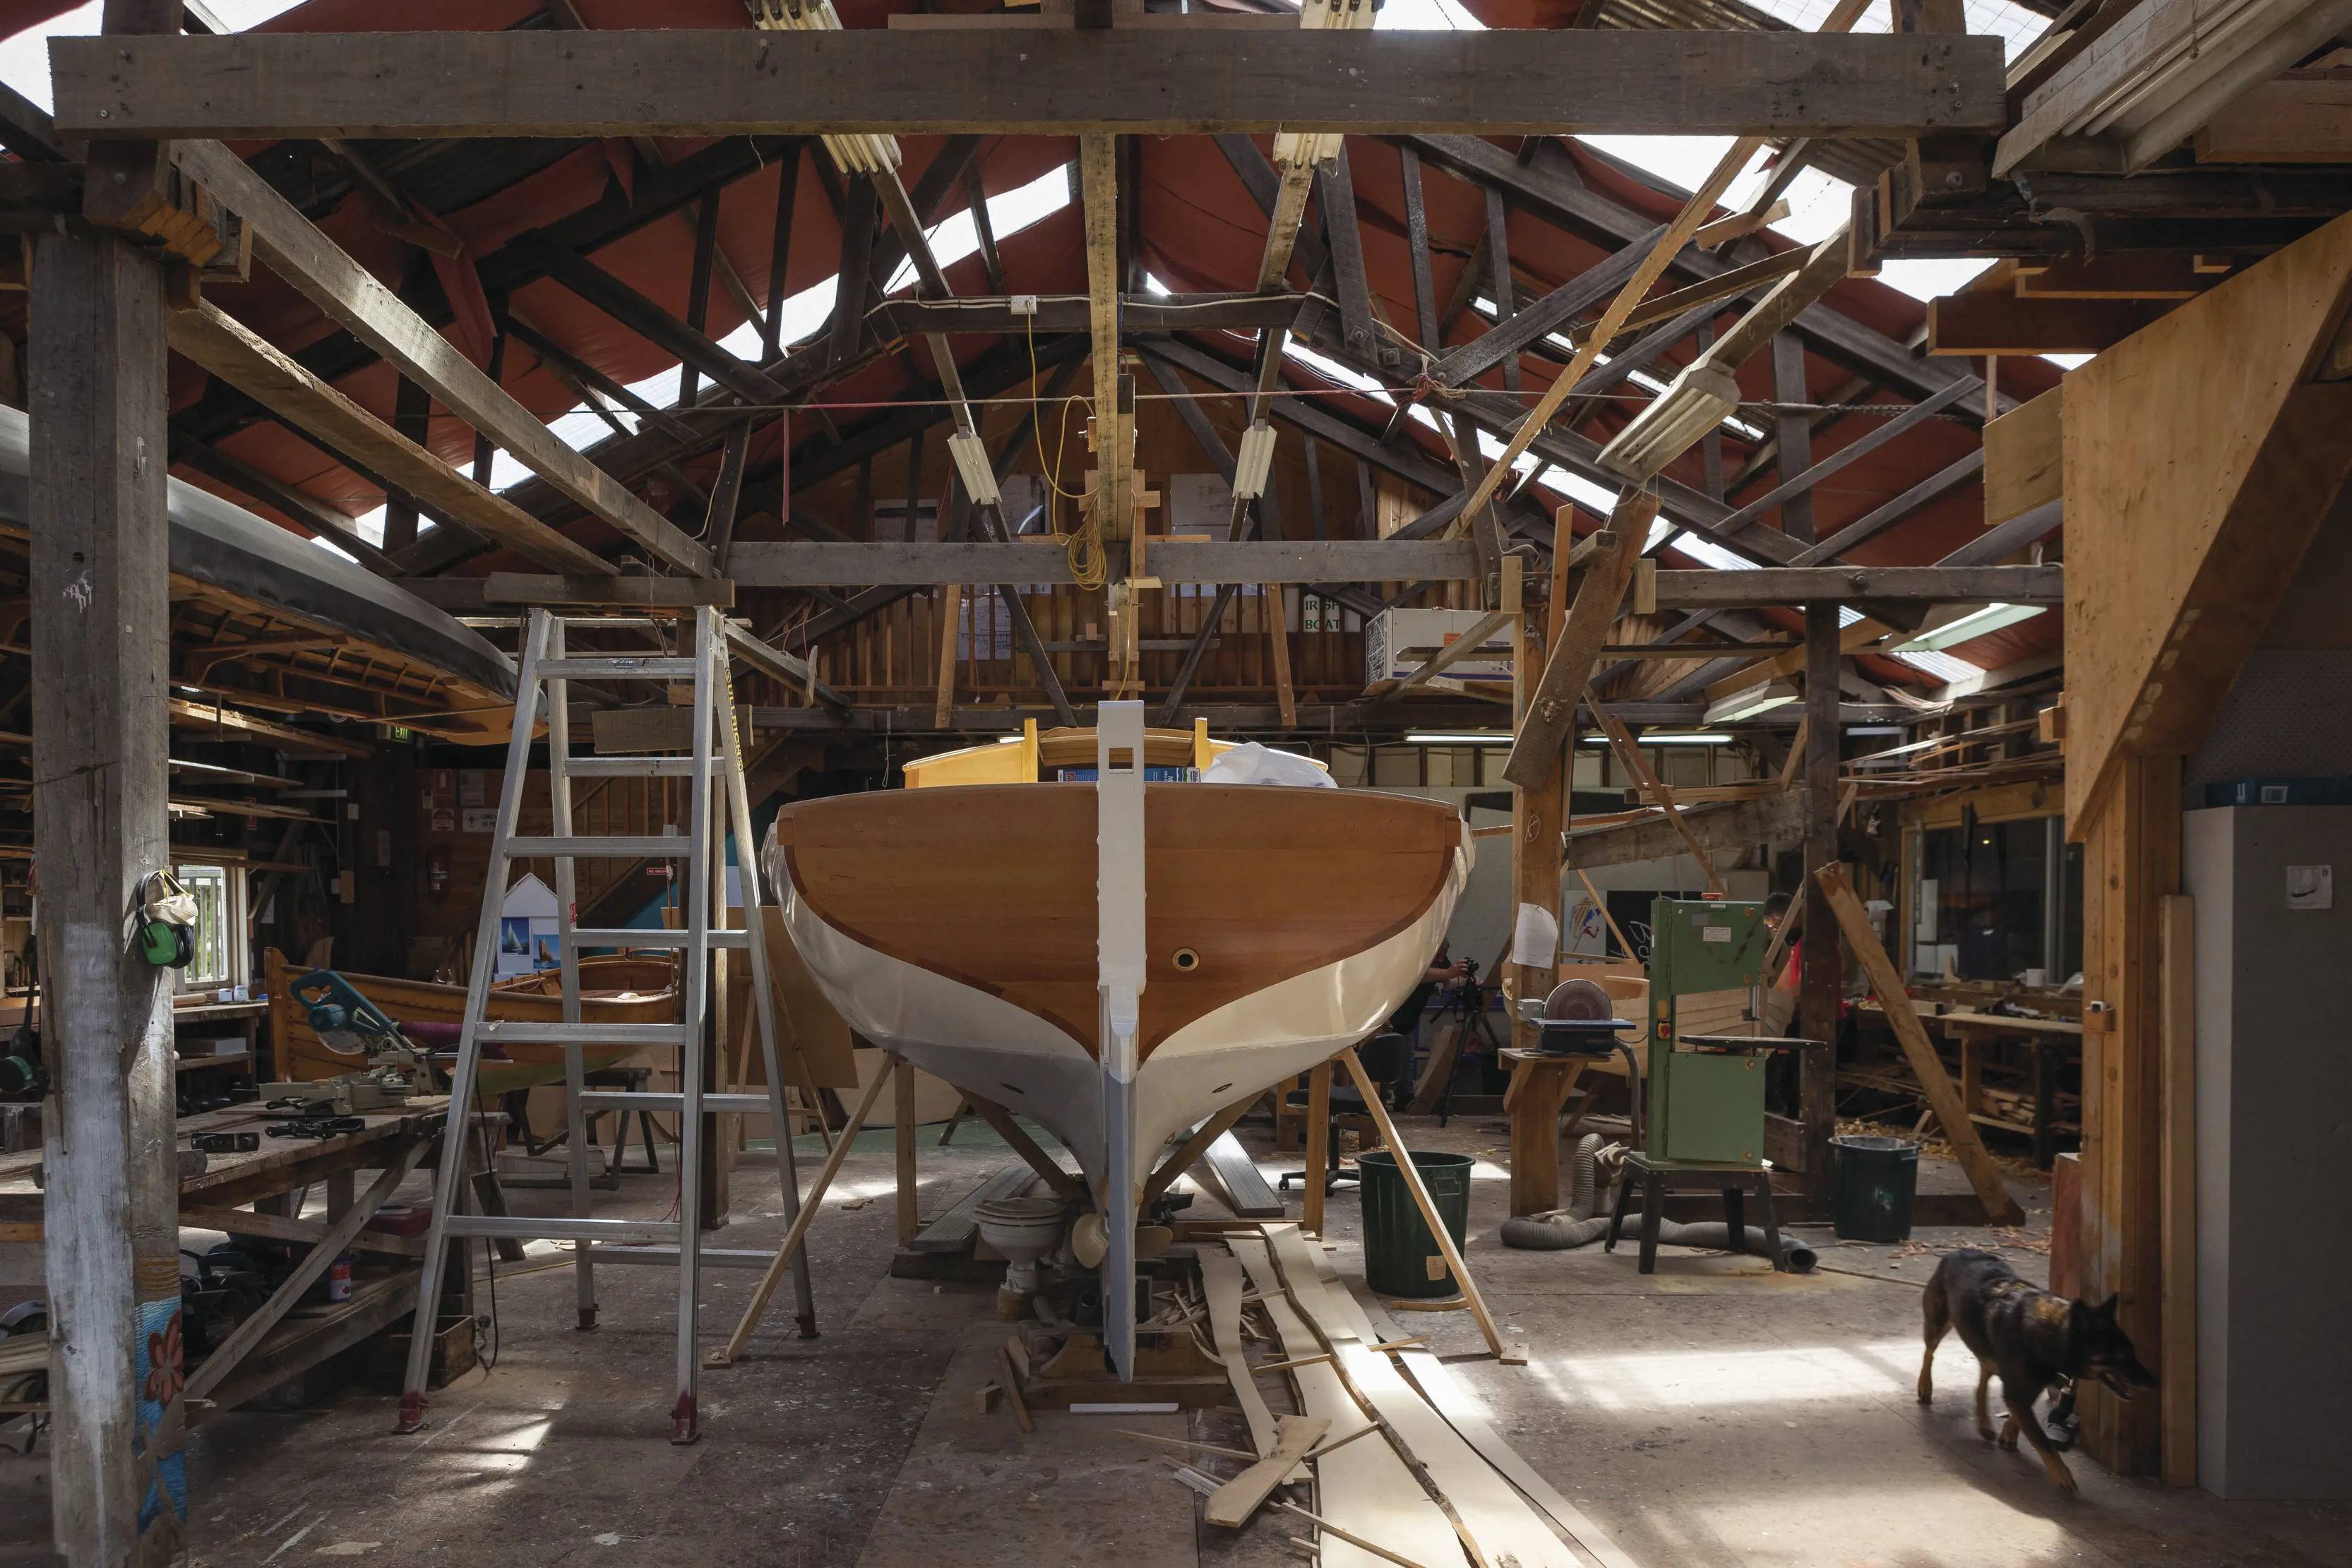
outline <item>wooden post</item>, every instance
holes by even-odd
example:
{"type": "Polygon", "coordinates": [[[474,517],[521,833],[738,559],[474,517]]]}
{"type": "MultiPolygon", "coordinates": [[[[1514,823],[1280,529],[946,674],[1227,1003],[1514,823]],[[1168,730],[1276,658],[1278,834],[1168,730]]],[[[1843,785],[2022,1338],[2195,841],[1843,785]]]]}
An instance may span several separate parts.
{"type": "MultiPolygon", "coordinates": [[[[1553,777],[1535,788],[1512,787],[1512,915],[1515,927],[1519,907],[1531,904],[1557,919],[1559,906],[1561,801],[1566,792],[1565,746],[1552,761],[1553,777]]],[[[1514,722],[1524,719],[1539,681],[1546,656],[1546,610],[1523,612],[1520,559],[1513,555],[1504,559],[1502,611],[1511,615],[1514,632],[1514,722]]],[[[1517,1017],[1517,999],[1545,997],[1558,981],[1557,940],[1554,952],[1544,964],[1522,964],[1514,941],[1512,961],[1504,967],[1506,1005],[1508,1009],[1513,1046],[1530,1050],[1536,1042],[1535,1026],[1517,1017]]]]}
{"type": "MultiPolygon", "coordinates": [[[[1798,1012],[1800,1038],[1815,1042],[1801,1049],[1799,1094],[1805,1161],[1805,1191],[1815,1204],[1829,1202],[1834,1180],[1830,1147],[1835,1124],[1835,1055],[1844,965],[1837,926],[1822,900],[1807,900],[1820,918],[1808,917],[1801,937],[1798,1012]]],[[[1837,777],[1840,758],[1839,690],[1841,658],[1837,606],[1833,603],[1805,606],[1806,693],[1801,770],[1809,794],[1803,864],[1811,872],[1839,860],[1836,818],[1837,777]]]]}
{"type": "Polygon", "coordinates": [[[1514,1217],[1549,1212],[1559,1207],[1559,1115],[1566,1098],[1582,1071],[1584,1063],[1574,1059],[1546,1060],[1523,1058],[1515,1061],[1504,1101],[1510,1134],[1509,1211],[1514,1217]]]}
{"type": "Polygon", "coordinates": [[[180,1305],[171,982],[177,975],[139,956],[136,931],[142,880],[170,864],[165,802],[169,631],[163,279],[161,266],[130,244],[78,231],[37,235],[28,348],[35,838],[40,883],[46,1041],[55,1119],[47,1142],[47,1271],[51,1313],[53,1541],[64,1563],[114,1565],[163,1562],[184,1550],[184,1458],[136,1462],[133,1448],[163,1412],[146,1397],[152,1348],[177,1347],[180,1305]],[[160,1479],[164,1506],[142,1531],[141,1508],[160,1479]]]}
{"type": "Polygon", "coordinates": [[[1490,1350],[1502,1363],[1522,1364],[1526,1359],[1524,1349],[1506,1345],[1454,1239],[1437,1212],[1409,1151],[1396,1130],[1377,1085],[1363,1067],[1353,1046],[1340,1053],[1398,1169],[1435,1241],[1454,1280],[1473,1312],[1490,1350]]]}
{"type": "MultiPolygon", "coordinates": [[[[2166,1365],[2169,1350],[2161,1307],[2161,898],[2179,890],[2180,860],[2179,757],[2125,758],[2104,798],[2079,819],[2076,828],[2084,841],[2085,1020],[2083,1069],[2082,1240],[2084,1296],[2095,1301],[2117,1294],[2119,1318],[2146,1365],[2166,1365]]],[[[2121,1475],[2157,1474],[2161,1459],[2162,1401],[2146,1396],[2124,1402],[2095,1385],[2083,1392],[2084,1450],[2121,1475]]]]}
{"type": "MultiPolygon", "coordinates": [[[[934,716],[934,728],[947,729],[951,717],[957,674],[960,624],[961,613],[961,584],[943,584],[938,601],[940,619],[938,651],[937,691],[934,716]]],[[[978,618],[975,613],[975,657],[978,650],[978,618]]]]}
{"type": "Polygon", "coordinates": [[[1946,1136],[1986,1211],[1988,1224],[2013,1225],[2021,1222],[2023,1213],[2007,1190],[1973,1123],[1964,1112],[1959,1092],[1948,1077],[1863,907],[1840,867],[1832,862],[1814,871],[1815,909],[1832,916],[1843,928],[1946,1136]]]}
{"type": "Polygon", "coordinates": [[[902,1247],[911,1242],[919,1227],[918,1182],[915,1150],[915,1073],[912,1065],[900,1059],[891,1070],[895,1104],[895,1134],[894,1140],[897,1217],[899,1243],[902,1247]]]}
{"type": "Polygon", "coordinates": [[[1302,1229],[1319,1238],[1323,1229],[1325,1189],[1330,1155],[1329,1134],[1329,1098],[1332,1076],[1331,1063],[1327,1060],[1309,1070],[1304,1165],[1305,1170],[1302,1229]]]}
{"type": "Polygon", "coordinates": [[[2197,1277],[2195,1073],[2195,900],[2187,894],[2170,894],[2160,900],[2162,958],[2162,1141],[2160,1177],[2163,1196],[2161,1259],[2163,1349],[2159,1371],[2162,1419],[2161,1475],[2167,1487],[2189,1488],[2197,1483],[2196,1295],[2197,1277]]]}
{"type": "Polygon", "coordinates": [[[1291,664],[1286,591],[1282,584],[1262,584],[1261,600],[1267,622],[1271,661],[1281,722],[1286,730],[1297,728],[1297,716],[1291,664]]]}
{"type": "MultiPolygon", "coordinates": [[[[1772,338],[1771,353],[1775,401],[1783,404],[1809,403],[1803,341],[1794,331],[1784,331],[1772,338]]],[[[1776,466],[1783,479],[1801,474],[1811,467],[1811,416],[1801,410],[1779,413],[1776,418],[1777,451],[1776,466]]],[[[1811,543],[1815,537],[1812,493],[1806,491],[1788,497],[1780,507],[1782,531],[1790,538],[1811,543]]]]}

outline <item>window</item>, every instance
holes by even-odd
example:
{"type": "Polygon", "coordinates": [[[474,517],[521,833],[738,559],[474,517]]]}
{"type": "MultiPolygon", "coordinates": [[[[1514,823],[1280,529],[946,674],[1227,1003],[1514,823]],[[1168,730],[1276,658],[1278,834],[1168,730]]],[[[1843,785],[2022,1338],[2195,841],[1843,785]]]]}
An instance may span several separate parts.
{"type": "Polygon", "coordinates": [[[180,974],[179,987],[184,990],[211,989],[237,984],[247,978],[247,944],[244,919],[243,878],[231,868],[216,865],[186,864],[174,867],[174,874],[194,899],[197,909],[194,959],[180,974]]]}

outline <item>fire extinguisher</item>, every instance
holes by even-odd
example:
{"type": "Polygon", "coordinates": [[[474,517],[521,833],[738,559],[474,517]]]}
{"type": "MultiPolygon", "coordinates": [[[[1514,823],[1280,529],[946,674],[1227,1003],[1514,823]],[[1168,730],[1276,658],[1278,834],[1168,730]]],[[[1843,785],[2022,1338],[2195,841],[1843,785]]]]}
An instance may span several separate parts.
{"type": "Polygon", "coordinates": [[[434,847],[428,852],[427,867],[428,892],[436,897],[445,895],[448,888],[450,875],[448,852],[446,847],[434,847]]]}

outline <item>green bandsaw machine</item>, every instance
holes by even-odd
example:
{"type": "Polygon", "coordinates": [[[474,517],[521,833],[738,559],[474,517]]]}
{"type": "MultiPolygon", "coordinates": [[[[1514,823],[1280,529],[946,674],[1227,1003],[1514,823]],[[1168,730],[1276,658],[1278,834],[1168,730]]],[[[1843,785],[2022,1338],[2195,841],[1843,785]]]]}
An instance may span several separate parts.
{"type": "Polygon", "coordinates": [[[1772,938],[1760,903],[1656,898],[1652,906],[1653,943],[1648,961],[1651,1024],[1644,1151],[1652,1159],[1694,1163],[1756,1165],[1764,1157],[1766,1064],[1771,1052],[1794,1042],[1760,1037],[1764,961],[1772,938]]]}

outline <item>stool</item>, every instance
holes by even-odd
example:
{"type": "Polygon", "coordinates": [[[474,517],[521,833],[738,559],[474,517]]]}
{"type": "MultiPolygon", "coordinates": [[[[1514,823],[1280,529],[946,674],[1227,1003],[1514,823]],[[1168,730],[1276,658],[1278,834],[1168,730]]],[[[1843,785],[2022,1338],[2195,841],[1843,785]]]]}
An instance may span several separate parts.
{"type": "MultiPolygon", "coordinates": [[[[632,1092],[646,1092],[653,1070],[647,1066],[605,1068],[583,1073],[583,1089],[622,1090],[632,1092]]],[[[625,1161],[630,1110],[625,1107],[619,1112],[613,1154],[604,1175],[615,1178],[625,1167],[625,1161]]],[[[640,1107],[636,1113],[647,1162],[642,1170],[657,1175],[659,1170],[650,1113],[640,1107]]],[[[596,1128],[602,1110],[587,1110],[583,1117],[590,1146],[597,1146],[596,1128]]]]}
{"type": "Polygon", "coordinates": [[[1637,1180],[1643,1193],[1638,1272],[1654,1274],[1664,1198],[1671,1191],[1719,1190],[1724,1198],[1729,1250],[1745,1254],[1744,1198],[1751,1189],[1758,1197],[1771,1263],[1777,1272],[1789,1270],[1774,1212],[1769,1160],[1748,1164],[1657,1160],[1641,1153],[1627,1153],[1619,1178],[1618,1194],[1603,1249],[1613,1253],[1637,1180]]]}

